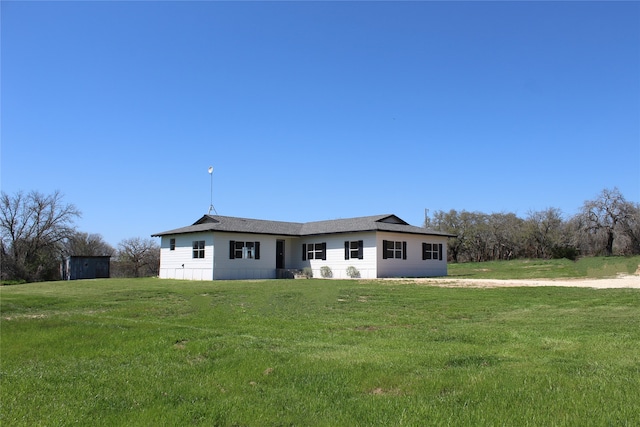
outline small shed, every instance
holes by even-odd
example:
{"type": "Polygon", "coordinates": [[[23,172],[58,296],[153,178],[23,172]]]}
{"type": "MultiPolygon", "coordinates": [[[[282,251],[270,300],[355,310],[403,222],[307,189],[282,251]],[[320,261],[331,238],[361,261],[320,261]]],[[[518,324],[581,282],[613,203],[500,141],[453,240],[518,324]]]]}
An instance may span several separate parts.
{"type": "Polygon", "coordinates": [[[94,279],[97,278],[110,278],[110,256],[69,256],[61,263],[61,274],[63,280],[94,279]]]}

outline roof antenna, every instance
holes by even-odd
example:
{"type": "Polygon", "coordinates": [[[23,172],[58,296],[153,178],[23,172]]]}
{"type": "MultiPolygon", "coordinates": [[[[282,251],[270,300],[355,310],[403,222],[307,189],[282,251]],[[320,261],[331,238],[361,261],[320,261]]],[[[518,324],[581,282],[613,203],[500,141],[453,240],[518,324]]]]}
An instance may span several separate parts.
{"type": "Polygon", "coordinates": [[[208,215],[210,215],[212,210],[214,211],[217,216],[218,214],[213,204],[213,178],[212,173],[213,175],[213,166],[208,167],[208,172],[210,175],[211,186],[210,195],[210,204],[208,212],[207,216],[208,215]]]}

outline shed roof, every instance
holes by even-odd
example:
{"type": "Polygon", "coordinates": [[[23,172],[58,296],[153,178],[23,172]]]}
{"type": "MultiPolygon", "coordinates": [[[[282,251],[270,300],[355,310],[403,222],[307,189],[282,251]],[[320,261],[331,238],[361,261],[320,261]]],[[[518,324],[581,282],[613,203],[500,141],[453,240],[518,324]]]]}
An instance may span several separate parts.
{"type": "Polygon", "coordinates": [[[413,234],[455,237],[451,234],[410,225],[395,215],[391,214],[381,215],[300,223],[252,219],[214,215],[205,215],[198,220],[193,225],[153,234],[152,237],[202,232],[213,232],[217,231],[243,233],[261,234],[299,237],[316,235],[372,231],[382,231],[413,234]]]}

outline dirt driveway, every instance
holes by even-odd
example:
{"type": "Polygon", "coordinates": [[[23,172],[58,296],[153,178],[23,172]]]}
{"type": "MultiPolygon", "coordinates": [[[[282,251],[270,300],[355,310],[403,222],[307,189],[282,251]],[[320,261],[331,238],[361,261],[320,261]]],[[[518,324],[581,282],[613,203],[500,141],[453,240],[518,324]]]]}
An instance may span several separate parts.
{"type": "Polygon", "coordinates": [[[598,289],[617,288],[633,288],[640,289],[640,274],[632,275],[620,275],[614,278],[592,279],[582,279],[520,280],[475,279],[445,278],[429,278],[413,279],[418,283],[430,284],[435,286],[458,287],[478,287],[483,288],[506,287],[537,286],[585,287],[598,289]]]}

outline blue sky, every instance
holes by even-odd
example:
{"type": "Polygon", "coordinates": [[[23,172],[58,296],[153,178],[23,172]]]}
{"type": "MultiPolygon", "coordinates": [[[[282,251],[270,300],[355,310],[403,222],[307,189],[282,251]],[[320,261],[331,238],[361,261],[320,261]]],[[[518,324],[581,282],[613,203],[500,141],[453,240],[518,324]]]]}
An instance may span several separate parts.
{"type": "Polygon", "coordinates": [[[568,217],[605,188],[618,187],[628,200],[640,202],[640,2],[27,2],[1,1],[1,188],[7,193],[36,190],[46,194],[59,190],[84,213],[77,225],[80,231],[101,234],[109,244],[191,224],[208,211],[210,200],[209,166],[213,164],[213,204],[220,215],[301,222],[393,212],[413,225],[422,225],[425,209],[512,212],[524,218],[527,212],[559,207],[568,217]]]}

